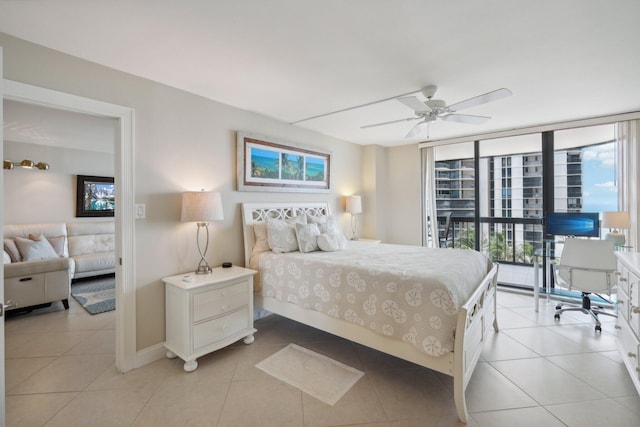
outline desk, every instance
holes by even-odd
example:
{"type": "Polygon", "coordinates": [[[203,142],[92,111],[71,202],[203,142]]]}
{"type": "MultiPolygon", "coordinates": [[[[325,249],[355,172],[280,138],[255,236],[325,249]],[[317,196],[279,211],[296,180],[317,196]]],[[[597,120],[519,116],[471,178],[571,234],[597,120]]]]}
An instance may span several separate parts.
{"type": "Polygon", "coordinates": [[[539,293],[540,289],[539,276],[539,258],[543,258],[546,273],[545,276],[544,284],[547,300],[548,303],[550,296],[551,268],[550,261],[556,258],[556,250],[551,248],[551,243],[557,243],[562,244],[562,242],[557,242],[553,240],[543,240],[544,248],[534,252],[534,306],[535,312],[539,312],[539,293]]]}

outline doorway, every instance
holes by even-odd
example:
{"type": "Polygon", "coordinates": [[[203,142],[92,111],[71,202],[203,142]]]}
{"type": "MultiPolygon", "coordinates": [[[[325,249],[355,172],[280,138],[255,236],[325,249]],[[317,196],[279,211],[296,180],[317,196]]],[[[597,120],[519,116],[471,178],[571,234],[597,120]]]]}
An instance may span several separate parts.
{"type": "MultiPolygon", "coordinates": [[[[29,104],[113,119],[117,120],[114,155],[114,177],[118,186],[116,197],[118,207],[115,214],[116,242],[116,366],[119,371],[126,372],[138,366],[136,359],[135,268],[133,261],[135,238],[135,211],[133,177],[134,168],[133,161],[134,145],[133,110],[129,108],[8,80],[4,80],[4,99],[29,104]]],[[[1,189],[3,198],[5,192],[1,189]]]]}

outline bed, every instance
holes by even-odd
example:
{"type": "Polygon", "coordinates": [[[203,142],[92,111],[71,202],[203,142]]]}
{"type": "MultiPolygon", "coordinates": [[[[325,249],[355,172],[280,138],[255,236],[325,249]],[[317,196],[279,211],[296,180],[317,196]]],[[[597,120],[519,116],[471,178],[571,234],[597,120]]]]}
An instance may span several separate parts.
{"type": "Polygon", "coordinates": [[[410,246],[349,242],[345,250],[334,252],[293,252],[277,254],[267,250],[253,252],[255,245],[264,245],[253,230],[271,218],[283,220],[301,216],[308,218],[327,217],[331,214],[327,203],[246,203],[242,205],[245,265],[257,270],[254,303],[257,309],[277,314],[453,377],[454,399],[459,419],[466,423],[468,417],[465,398],[465,390],[480,356],[483,342],[491,327],[498,331],[496,316],[496,284],[498,267],[478,252],[467,250],[425,248],[410,246]]]}

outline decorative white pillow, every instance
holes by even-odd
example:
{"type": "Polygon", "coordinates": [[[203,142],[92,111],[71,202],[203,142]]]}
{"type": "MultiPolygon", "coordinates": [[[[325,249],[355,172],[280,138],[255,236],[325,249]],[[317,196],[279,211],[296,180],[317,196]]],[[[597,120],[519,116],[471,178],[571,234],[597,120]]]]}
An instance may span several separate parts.
{"type": "Polygon", "coordinates": [[[345,249],[348,243],[346,237],[340,233],[321,233],[317,238],[317,242],[320,250],[329,252],[333,251],[337,251],[345,249]]]}
{"type": "Polygon", "coordinates": [[[22,261],[20,253],[17,247],[14,239],[8,238],[4,238],[4,251],[9,254],[10,257],[12,262],[18,262],[22,261]]]}
{"type": "Polygon", "coordinates": [[[313,223],[318,224],[321,233],[335,233],[342,234],[337,220],[335,216],[315,216],[307,215],[307,223],[313,223]]]}
{"type": "Polygon", "coordinates": [[[295,226],[296,223],[306,223],[306,217],[301,215],[284,220],[269,218],[266,220],[267,228],[268,242],[269,246],[274,253],[283,253],[295,251],[299,249],[296,235],[295,226]]]}
{"type": "Polygon", "coordinates": [[[50,243],[59,257],[64,257],[64,252],[65,236],[46,237],[42,234],[38,235],[29,234],[28,239],[35,241],[39,241],[45,239],[50,243]]]}
{"type": "Polygon", "coordinates": [[[299,248],[300,252],[306,253],[315,251],[319,250],[318,241],[318,236],[320,235],[320,231],[317,224],[301,224],[299,223],[295,225],[296,229],[296,234],[299,248]]]}
{"type": "Polygon", "coordinates": [[[254,252],[259,251],[257,252],[262,252],[270,250],[268,240],[267,227],[266,223],[255,223],[253,227],[255,238],[255,242],[253,250],[254,252]]]}
{"type": "Polygon", "coordinates": [[[15,237],[15,241],[20,253],[23,261],[41,260],[45,259],[58,258],[59,256],[45,237],[40,240],[36,241],[19,237],[15,237]]]}
{"type": "Polygon", "coordinates": [[[3,251],[3,264],[10,264],[12,262],[11,259],[10,255],[5,251],[3,251]]]}

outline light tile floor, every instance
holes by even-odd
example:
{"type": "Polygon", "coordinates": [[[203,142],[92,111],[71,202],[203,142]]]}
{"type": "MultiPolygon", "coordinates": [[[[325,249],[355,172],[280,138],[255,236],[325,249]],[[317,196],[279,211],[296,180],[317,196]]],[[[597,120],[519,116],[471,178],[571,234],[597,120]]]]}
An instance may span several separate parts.
{"type": "MultiPolygon", "coordinates": [[[[248,346],[241,342],[200,359],[196,372],[184,373],[180,359],[163,359],[126,374],[117,374],[114,363],[115,321],[114,312],[90,316],[72,298],[69,312],[57,304],[29,315],[10,318],[6,321],[6,388],[7,426],[341,426],[457,426],[451,378],[273,315],[256,323],[256,342],[248,346]],[[290,343],[296,343],[364,371],[365,375],[333,408],[265,374],[253,365],[290,343]]],[[[588,318],[578,313],[565,313],[558,324],[553,320],[553,306],[542,302],[539,314],[532,310],[532,297],[499,291],[498,295],[500,332],[491,336],[467,390],[471,426],[640,426],[640,400],[615,350],[613,321],[604,321],[602,335],[596,335],[588,318]]]]}

